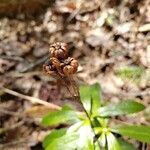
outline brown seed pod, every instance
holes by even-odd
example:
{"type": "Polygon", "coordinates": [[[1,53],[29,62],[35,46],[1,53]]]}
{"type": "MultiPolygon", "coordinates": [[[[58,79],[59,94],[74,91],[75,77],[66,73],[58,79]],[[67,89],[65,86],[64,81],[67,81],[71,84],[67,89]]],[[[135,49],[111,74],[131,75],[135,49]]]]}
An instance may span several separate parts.
{"type": "Polygon", "coordinates": [[[51,60],[49,61],[53,64],[52,65],[56,70],[57,74],[61,74],[59,75],[64,76],[63,74],[62,67],[61,69],[62,64],[57,58],[53,57],[49,59],[51,60]]]}
{"type": "Polygon", "coordinates": [[[72,75],[76,73],[78,68],[78,64],[77,60],[73,59],[75,58],[68,57],[61,65],[63,72],[64,75],[67,76],[72,75]]]}
{"type": "Polygon", "coordinates": [[[50,75],[52,75],[56,74],[56,69],[55,68],[50,61],[47,61],[43,66],[43,68],[44,72],[50,75]]]}
{"type": "Polygon", "coordinates": [[[49,59],[51,60],[50,61],[53,66],[53,67],[57,69],[58,68],[60,68],[60,64],[61,64],[59,60],[57,58],[53,57],[49,59]]]}
{"type": "Polygon", "coordinates": [[[51,57],[54,57],[59,59],[63,59],[67,58],[68,52],[68,47],[66,43],[60,42],[56,42],[58,43],[55,43],[51,45],[49,50],[51,57]]]}

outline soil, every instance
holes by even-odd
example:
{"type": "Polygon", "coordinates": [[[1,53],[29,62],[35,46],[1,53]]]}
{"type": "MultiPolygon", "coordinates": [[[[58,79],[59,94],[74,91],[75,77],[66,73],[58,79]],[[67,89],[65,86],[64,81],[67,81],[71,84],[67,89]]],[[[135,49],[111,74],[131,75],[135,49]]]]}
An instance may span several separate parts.
{"type": "MultiPolygon", "coordinates": [[[[103,100],[106,103],[112,102],[113,103],[127,99],[132,99],[142,102],[146,107],[146,111],[140,113],[136,116],[123,117],[117,118],[129,123],[138,124],[144,124],[149,125],[150,121],[150,32],[150,0],[128,0],[124,1],[116,0],[108,0],[104,1],[96,0],[54,0],[51,4],[45,3],[41,6],[35,7],[35,11],[30,11],[35,2],[33,0],[31,5],[27,5],[25,11],[22,3],[21,11],[13,7],[10,11],[6,9],[0,12],[0,92],[0,149],[7,150],[42,150],[41,143],[44,137],[51,129],[43,127],[40,123],[42,117],[49,111],[53,111],[66,104],[71,104],[79,110],[81,109],[80,104],[73,99],[64,86],[60,86],[56,79],[44,73],[42,67],[44,63],[49,57],[49,48],[50,44],[60,41],[68,43],[69,49],[69,55],[77,59],[79,63],[78,71],[74,78],[78,85],[85,84],[91,84],[97,82],[101,85],[102,90],[103,100]],[[132,70],[129,76],[123,70],[125,68],[132,70]],[[54,104],[54,108],[47,107],[48,103],[54,104]],[[34,103],[34,98],[37,98],[37,103],[34,103]]],[[[144,147],[142,143],[131,141],[139,149],[148,150],[150,146],[148,145],[144,147]]]]}

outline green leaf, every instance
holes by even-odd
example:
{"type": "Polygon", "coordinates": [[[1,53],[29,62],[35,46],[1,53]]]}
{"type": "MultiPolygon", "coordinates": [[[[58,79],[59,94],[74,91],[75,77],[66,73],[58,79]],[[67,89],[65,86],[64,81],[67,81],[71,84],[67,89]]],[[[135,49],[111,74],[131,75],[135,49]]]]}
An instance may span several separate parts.
{"type": "Polygon", "coordinates": [[[99,84],[97,83],[96,83],[92,85],[91,84],[90,89],[92,100],[92,111],[93,113],[97,111],[97,110],[101,105],[102,98],[101,95],[101,88],[99,84]]]}
{"type": "Polygon", "coordinates": [[[94,134],[92,129],[90,125],[90,123],[88,123],[85,121],[81,121],[75,124],[68,128],[70,129],[67,130],[67,134],[73,133],[77,133],[79,136],[78,142],[77,146],[79,150],[85,149],[86,150],[94,150],[93,140],[94,134]]]}
{"type": "Polygon", "coordinates": [[[109,131],[106,135],[107,141],[108,150],[121,150],[120,146],[115,136],[110,132],[109,131]]]}
{"type": "Polygon", "coordinates": [[[144,110],[145,106],[142,104],[135,101],[129,100],[126,100],[122,101],[116,104],[110,104],[106,106],[100,108],[99,110],[100,116],[105,117],[113,116],[122,115],[130,114],[138,112],[144,110]]]}
{"type": "Polygon", "coordinates": [[[144,73],[144,69],[140,67],[136,66],[127,66],[123,67],[117,70],[117,76],[118,74],[121,78],[126,79],[132,79],[136,80],[140,78],[141,78],[142,74],[144,73]]]}
{"type": "Polygon", "coordinates": [[[99,141],[97,140],[94,144],[94,150],[107,150],[105,148],[101,149],[99,141]]]}
{"type": "Polygon", "coordinates": [[[77,132],[80,128],[81,127],[83,126],[84,122],[85,121],[80,121],[72,125],[67,129],[67,133],[77,132]]]}
{"type": "Polygon", "coordinates": [[[146,121],[150,122],[150,106],[148,106],[144,112],[144,117],[146,120],[146,121]]]}
{"type": "Polygon", "coordinates": [[[119,125],[112,128],[111,129],[112,132],[117,133],[122,135],[127,136],[131,138],[133,138],[140,141],[150,143],[150,126],[146,126],[140,125],[139,126],[133,125],[126,125],[122,124],[124,125],[119,125]]]}
{"type": "Polygon", "coordinates": [[[82,85],[81,87],[80,85],[80,91],[79,89],[80,93],[80,99],[82,103],[85,110],[89,113],[90,113],[91,109],[91,99],[90,86],[86,86],[82,85]]]}
{"type": "Polygon", "coordinates": [[[54,112],[51,112],[43,118],[42,123],[43,125],[48,126],[52,126],[61,124],[66,123],[70,123],[78,121],[78,117],[75,111],[74,111],[68,107],[66,107],[66,106],[62,108],[62,110],[54,112]]]}
{"type": "Polygon", "coordinates": [[[93,144],[93,142],[94,134],[90,125],[86,125],[86,124],[82,126],[81,126],[77,132],[79,134],[78,145],[78,149],[81,149],[90,150],[94,149],[93,144]]]}
{"type": "Polygon", "coordinates": [[[104,131],[99,138],[99,140],[98,138],[99,142],[103,148],[106,146],[106,137],[104,131]]]}
{"type": "Polygon", "coordinates": [[[74,150],[78,147],[77,146],[79,135],[75,133],[71,133],[73,134],[66,134],[63,136],[50,142],[48,146],[47,146],[45,150],[63,150],[61,149],[66,150],[74,150]]]}
{"type": "Polygon", "coordinates": [[[121,139],[118,139],[119,144],[121,148],[121,150],[136,150],[136,148],[131,144],[121,139]]]}
{"type": "Polygon", "coordinates": [[[50,143],[54,140],[61,137],[62,136],[66,134],[66,129],[58,129],[60,130],[55,130],[53,131],[45,137],[43,143],[43,147],[46,148],[49,144],[50,143]]]}
{"type": "Polygon", "coordinates": [[[108,118],[104,118],[100,117],[102,118],[98,117],[97,118],[98,122],[99,120],[100,126],[104,127],[102,128],[107,128],[109,120],[108,118]]]}
{"type": "Polygon", "coordinates": [[[101,103],[101,89],[99,84],[97,83],[89,86],[85,85],[86,86],[80,86],[80,98],[83,105],[86,111],[90,114],[94,112],[100,107],[101,103]]]}

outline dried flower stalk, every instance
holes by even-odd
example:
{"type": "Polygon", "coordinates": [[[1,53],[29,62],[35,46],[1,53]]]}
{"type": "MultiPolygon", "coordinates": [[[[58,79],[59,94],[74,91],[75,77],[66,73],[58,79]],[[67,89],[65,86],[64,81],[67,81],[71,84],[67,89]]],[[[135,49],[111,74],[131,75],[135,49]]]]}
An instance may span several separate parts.
{"type": "Polygon", "coordinates": [[[66,43],[60,42],[58,42],[51,45],[49,50],[50,56],[49,60],[43,65],[43,69],[47,74],[52,76],[63,83],[73,97],[77,97],[79,96],[78,87],[76,84],[76,83],[73,78],[73,75],[77,72],[78,66],[78,61],[74,58],[68,57],[68,45],[66,43]]]}

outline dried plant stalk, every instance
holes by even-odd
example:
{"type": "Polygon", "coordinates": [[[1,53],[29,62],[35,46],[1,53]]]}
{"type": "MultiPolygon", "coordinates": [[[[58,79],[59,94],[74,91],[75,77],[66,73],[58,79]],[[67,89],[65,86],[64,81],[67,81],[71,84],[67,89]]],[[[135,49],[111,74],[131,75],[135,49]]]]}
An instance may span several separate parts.
{"type": "Polygon", "coordinates": [[[78,66],[78,61],[74,58],[68,57],[68,47],[66,43],[58,42],[53,44],[50,47],[50,57],[48,61],[43,65],[43,69],[47,74],[52,76],[53,77],[57,79],[57,81],[66,87],[70,94],[74,99],[77,99],[79,96],[79,92],[78,87],[73,77],[73,75],[77,72],[78,66]]]}

